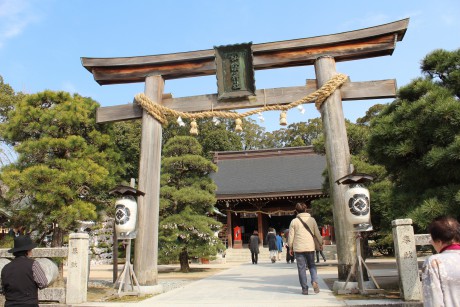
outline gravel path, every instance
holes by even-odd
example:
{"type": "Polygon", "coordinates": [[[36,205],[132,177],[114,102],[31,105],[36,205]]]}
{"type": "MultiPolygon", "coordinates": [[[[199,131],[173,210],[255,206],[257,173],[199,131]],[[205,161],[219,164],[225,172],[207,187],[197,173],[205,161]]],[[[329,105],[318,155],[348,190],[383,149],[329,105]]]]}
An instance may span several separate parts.
{"type": "Polygon", "coordinates": [[[179,280],[175,279],[173,280],[160,280],[159,283],[160,284],[163,286],[163,291],[166,292],[170,291],[174,289],[182,287],[194,281],[190,280],[179,280]]]}
{"type": "MultiPolygon", "coordinates": [[[[179,279],[161,279],[160,281],[159,279],[159,284],[163,286],[163,291],[166,292],[170,291],[174,289],[182,287],[194,281],[193,280],[179,279]]],[[[111,281],[103,280],[91,280],[88,284],[89,289],[90,288],[94,288],[105,289],[113,288],[113,284],[111,281]]]]}

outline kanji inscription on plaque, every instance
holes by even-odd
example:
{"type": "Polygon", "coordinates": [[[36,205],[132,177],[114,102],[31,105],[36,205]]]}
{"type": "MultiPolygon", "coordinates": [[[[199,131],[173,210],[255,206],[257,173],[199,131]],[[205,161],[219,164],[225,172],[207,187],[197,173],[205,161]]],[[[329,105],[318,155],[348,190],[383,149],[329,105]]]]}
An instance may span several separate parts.
{"type": "Polygon", "coordinates": [[[218,100],[230,100],[238,98],[251,96],[255,95],[255,86],[254,71],[252,59],[252,43],[247,43],[243,44],[240,44],[214,47],[215,53],[216,73],[218,88],[218,100]]]}

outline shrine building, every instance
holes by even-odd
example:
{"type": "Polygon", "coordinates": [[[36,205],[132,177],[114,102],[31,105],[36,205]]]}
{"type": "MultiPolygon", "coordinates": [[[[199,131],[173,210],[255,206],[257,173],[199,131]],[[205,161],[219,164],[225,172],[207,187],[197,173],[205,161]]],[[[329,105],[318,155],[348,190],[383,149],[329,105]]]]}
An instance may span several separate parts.
{"type": "Polygon", "coordinates": [[[240,151],[214,152],[213,162],[218,166],[218,172],[210,174],[217,186],[216,196],[217,200],[217,209],[223,214],[218,218],[224,225],[221,237],[229,248],[240,248],[247,243],[254,230],[258,230],[261,241],[265,243],[265,237],[270,226],[278,232],[289,227],[291,221],[295,216],[295,203],[300,202],[306,202],[309,206],[312,200],[328,196],[323,193],[322,188],[324,179],[322,175],[326,168],[326,157],[314,152],[312,146],[298,147],[240,151]]]}

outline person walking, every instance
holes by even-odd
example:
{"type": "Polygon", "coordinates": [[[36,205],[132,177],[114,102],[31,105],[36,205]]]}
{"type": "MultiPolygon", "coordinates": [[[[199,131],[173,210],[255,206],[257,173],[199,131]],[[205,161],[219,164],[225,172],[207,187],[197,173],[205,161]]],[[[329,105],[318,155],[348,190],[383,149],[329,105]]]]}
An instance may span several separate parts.
{"type": "Polygon", "coordinates": [[[277,234],[276,237],[277,253],[277,257],[279,262],[281,259],[280,259],[282,251],[283,244],[283,240],[281,235],[279,234],[277,234]]]}
{"type": "Polygon", "coordinates": [[[289,235],[289,231],[287,228],[284,232],[285,239],[286,255],[286,262],[289,263],[294,263],[294,257],[290,252],[290,248],[288,243],[289,235]]]}
{"type": "Polygon", "coordinates": [[[320,253],[322,257],[324,262],[326,262],[326,258],[323,252],[323,249],[324,245],[323,244],[321,245],[319,250],[316,250],[316,263],[319,263],[319,255],[320,253]]]}
{"type": "Polygon", "coordinates": [[[308,289],[306,269],[308,267],[311,277],[311,284],[315,293],[319,293],[320,291],[317,278],[317,269],[315,263],[315,246],[314,235],[321,246],[322,244],[322,239],[316,221],[307,211],[307,205],[302,202],[296,204],[295,210],[298,213],[296,218],[291,221],[289,229],[289,234],[288,243],[291,255],[294,255],[297,264],[299,281],[301,286],[303,295],[308,295],[308,289]]]}
{"type": "Polygon", "coordinates": [[[268,232],[266,237],[266,241],[268,245],[268,250],[269,248],[271,262],[274,263],[276,262],[278,249],[276,243],[276,235],[275,231],[271,226],[268,230],[268,232]]]}
{"type": "Polygon", "coordinates": [[[427,258],[422,267],[422,279],[424,303],[424,307],[449,307],[460,306],[460,266],[458,265],[460,262],[460,225],[458,221],[451,217],[442,216],[437,218],[432,221],[428,228],[431,238],[431,244],[438,253],[427,258]]]}
{"type": "Polygon", "coordinates": [[[254,231],[250,238],[249,243],[249,248],[251,252],[251,256],[252,262],[253,264],[257,264],[258,262],[259,247],[260,241],[257,230],[254,230],[254,231]]]}
{"type": "Polygon", "coordinates": [[[7,251],[14,254],[15,258],[12,261],[4,266],[1,272],[1,282],[2,290],[6,300],[4,307],[25,306],[38,307],[38,290],[47,287],[48,281],[43,270],[38,262],[29,258],[32,251],[37,245],[33,243],[30,237],[21,235],[14,238],[14,248],[7,251]]]}
{"type": "Polygon", "coordinates": [[[324,262],[326,262],[326,258],[323,252],[323,247],[322,245],[320,250],[316,250],[315,253],[316,251],[316,263],[319,263],[319,256],[321,253],[321,256],[324,262]]]}

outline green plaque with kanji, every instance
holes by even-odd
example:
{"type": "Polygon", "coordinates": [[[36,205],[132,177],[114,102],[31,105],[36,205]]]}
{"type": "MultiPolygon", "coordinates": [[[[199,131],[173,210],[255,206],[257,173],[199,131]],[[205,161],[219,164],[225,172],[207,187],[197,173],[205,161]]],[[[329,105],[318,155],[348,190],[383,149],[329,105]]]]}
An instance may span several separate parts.
{"type": "Polygon", "coordinates": [[[256,95],[255,94],[255,85],[252,50],[251,47],[253,43],[246,43],[242,44],[219,46],[213,47],[215,48],[216,73],[218,88],[218,100],[229,100],[256,95]]]}

